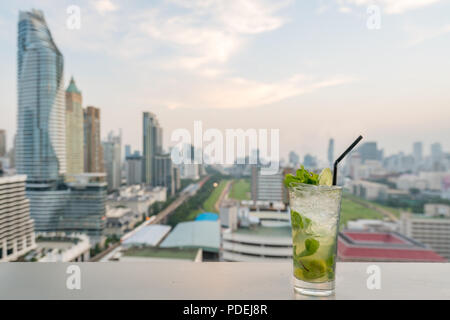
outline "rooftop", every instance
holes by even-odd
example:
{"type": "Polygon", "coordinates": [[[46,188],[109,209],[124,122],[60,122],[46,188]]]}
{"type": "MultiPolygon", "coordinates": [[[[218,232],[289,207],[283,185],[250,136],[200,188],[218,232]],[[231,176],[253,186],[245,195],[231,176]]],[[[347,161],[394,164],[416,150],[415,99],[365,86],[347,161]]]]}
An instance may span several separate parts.
{"type": "Polygon", "coordinates": [[[260,226],[253,226],[249,228],[238,228],[235,232],[236,234],[243,235],[249,235],[269,237],[287,237],[290,239],[292,235],[291,226],[270,227],[260,226]]]}
{"type": "Polygon", "coordinates": [[[107,218],[119,218],[131,212],[131,209],[127,208],[117,207],[115,208],[114,208],[107,210],[106,215],[107,218]]]}
{"type": "Polygon", "coordinates": [[[164,225],[153,224],[151,225],[144,226],[138,230],[132,235],[121,243],[124,246],[133,246],[137,245],[152,246],[157,246],[161,241],[169,232],[172,228],[170,226],[164,225]]]}
{"type": "Polygon", "coordinates": [[[170,259],[195,260],[196,256],[198,252],[198,249],[180,248],[166,248],[144,247],[140,248],[136,247],[133,247],[123,251],[123,255],[129,257],[142,257],[149,258],[170,259]]]}
{"type": "Polygon", "coordinates": [[[447,260],[435,252],[424,245],[414,240],[396,232],[369,232],[345,230],[339,233],[338,248],[338,252],[340,260],[345,261],[397,261],[410,262],[414,261],[423,262],[444,262],[447,260]]]}
{"type": "Polygon", "coordinates": [[[195,220],[198,221],[217,221],[219,217],[218,214],[209,212],[205,212],[198,215],[197,216],[195,220]]]}
{"type": "Polygon", "coordinates": [[[80,92],[76,85],[74,80],[72,76],[70,82],[70,83],[67,89],[66,88],[66,92],[70,93],[74,93],[81,94],[81,90],[80,92]]]}
{"type": "Polygon", "coordinates": [[[167,248],[171,247],[196,248],[201,248],[205,251],[214,252],[218,252],[220,247],[220,227],[218,221],[191,221],[179,223],[161,244],[160,247],[167,248]]]}

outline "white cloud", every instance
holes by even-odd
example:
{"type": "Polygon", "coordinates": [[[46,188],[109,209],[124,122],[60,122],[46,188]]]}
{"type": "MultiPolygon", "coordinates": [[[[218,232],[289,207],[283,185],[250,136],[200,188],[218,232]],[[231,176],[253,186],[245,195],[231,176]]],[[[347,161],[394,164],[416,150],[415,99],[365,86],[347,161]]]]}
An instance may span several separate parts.
{"type": "Polygon", "coordinates": [[[187,13],[175,15],[168,15],[162,10],[150,12],[140,24],[140,29],[152,38],[173,46],[181,53],[169,58],[165,65],[170,67],[194,70],[201,73],[208,73],[213,69],[216,74],[219,68],[229,60],[245,43],[248,35],[252,35],[270,31],[280,28],[287,20],[275,14],[291,2],[286,0],[276,4],[271,4],[265,1],[251,0],[227,0],[219,1],[197,0],[190,1],[170,0],[169,4],[187,9],[187,13]]]}
{"type": "Polygon", "coordinates": [[[417,9],[423,7],[429,6],[438,2],[442,0],[337,0],[338,4],[342,7],[348,5],[346,4],[351,4],[359,6],[380,5],[384,10],[388,14],[400,14],[410,10],[417,9]]]}
{"type": "Polygon", "coordinates": [[[408,25],[404,27],[404,31],[405,30],[409,37],[408,41],[407,46],[414,46],[419,44],[427,40],[436,38],[450,33],[450,23],[442,26],[434,28],[429,28],[419,27],[415,25],[408,25]]]}
{"type": "Polygon", "coordinates": [[[172,109],[177,108],[207,108],[228,109],[247,108],[263,106],[279,102],[283,100],[315,91],[319,89],[329,87],[346,84],[355,80],[354,78],[343,76],[337,76],[321,79],[314,78],[309,76],[297,74],[285,80],[267,83],[240,78],[239,77],[233,78],[218,79],[212,82],[203,83],[192,90],[178,91],[179,100],[171,99],[163,103],[168,107],[172,109]]]}
{"type": "Polygon", "coordinates": [[[93,1],[93,5],[97,12],[98,12],[103,15],[104,14],[108,12],[112,12],[117,10],[118,8],[119,7],[110,0],[98,0],[94,2],[93,1]]]}

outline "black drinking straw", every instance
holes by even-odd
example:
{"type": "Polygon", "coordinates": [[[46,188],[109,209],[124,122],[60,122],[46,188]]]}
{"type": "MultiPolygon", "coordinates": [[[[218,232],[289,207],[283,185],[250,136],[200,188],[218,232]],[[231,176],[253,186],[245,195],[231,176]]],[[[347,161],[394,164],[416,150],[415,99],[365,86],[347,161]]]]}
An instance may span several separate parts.
{"type": "Polygon", "coordinates": [[[335,186],[337,182],[337,170],[339,162],[363,139],[364,138],[360,135],[345,151],[334,163],[333,180],[333,185],[335,186]]]}

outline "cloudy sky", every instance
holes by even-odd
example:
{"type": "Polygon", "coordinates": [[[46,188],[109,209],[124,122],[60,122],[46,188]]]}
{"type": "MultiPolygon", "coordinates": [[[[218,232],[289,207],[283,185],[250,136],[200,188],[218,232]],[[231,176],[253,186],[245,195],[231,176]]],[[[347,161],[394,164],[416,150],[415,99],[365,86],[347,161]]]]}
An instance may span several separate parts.
{"type": "Polygon", "coordinates": [[[414,141],[423,141],[426,145],[438,140],[450,152],[450,2],[445,0],[276,0],[188,0],[136,1],[102,0],[96,1],[26,0],[20,1],[1,1],[0,6],[0,73],[1,107],[0,127],[8,131],[10,144],[15,127],[17,105],[16,90],[16,56],[18,11],[36,8],[43,10],[55,41],[65,58],[65,79],[67,84],[72,74],[83,94],[84,106],[93,105],[101,108],[103,137],[111,130],[122,128],[124,143],[141,149],[142,111],[151,111],[157,114],[164,129],[165,147],[171,146],[170,133],[177,128],[193,129],[194,120],[202,120],[204,128],[280,129],[281,155],[285,157],[290,150],[295,150],[303,157],[305,153],[312,153],[324,159],[329,137],[335,138],[337,153],[361,133],[368,140],[378,141],[387,154],[401,151],[410,152],[414,141]],[[73,4],[81,9],[81,29],[67,28],[68,9],[73,4]],[[367,9],[374,4],[380,8],[380,29],[367,28],[374,11],[367,9]]]}

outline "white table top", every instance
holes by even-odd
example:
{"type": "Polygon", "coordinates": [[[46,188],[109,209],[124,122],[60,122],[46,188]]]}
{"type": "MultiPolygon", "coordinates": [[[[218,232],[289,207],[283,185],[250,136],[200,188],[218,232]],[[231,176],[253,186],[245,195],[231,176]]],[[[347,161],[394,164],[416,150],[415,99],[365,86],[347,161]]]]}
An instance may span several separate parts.
{"type": "MultiPolygon", "coordinates": [[[[199,263],[174,261],[170,262],[144,262],[76,263],[81,269],[81,290],[68,290],[66,284],[67,280],[70,275],[66,273],[69,263],[0,263],[0,299],[203,299],[232,299],[236,300],[247,299],[309,299],[306,297],[294,294],[292,284],[292,267],[290,263],[255,263],[221,262],[199,263]]],[[[355,263],[343,262],[337,264],[336,294],[328,299],[450,299],[450,263],[355,263]],[[368,273],[366,268],[371,265],[377,265],[381,273],[381,288],[369,290],[367,286],[368,273]]]]}

